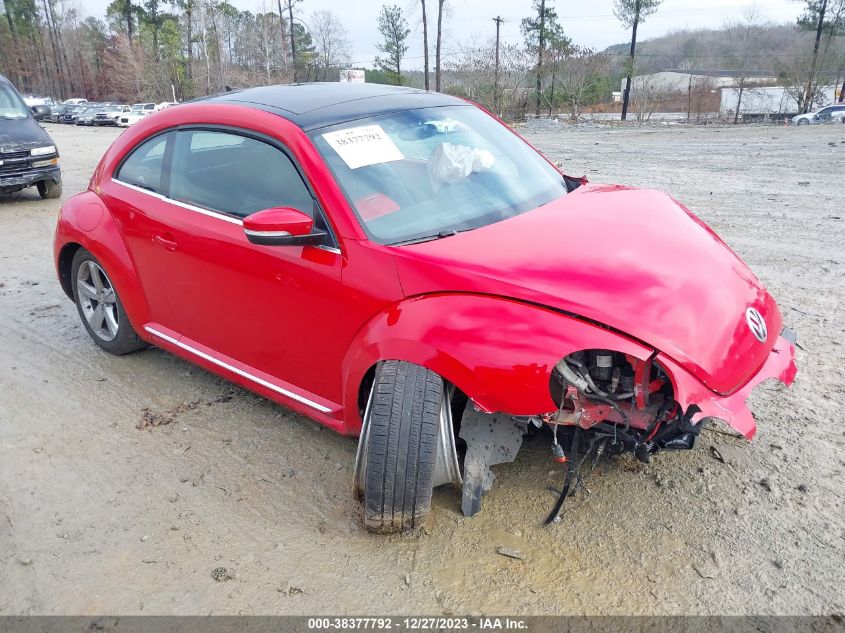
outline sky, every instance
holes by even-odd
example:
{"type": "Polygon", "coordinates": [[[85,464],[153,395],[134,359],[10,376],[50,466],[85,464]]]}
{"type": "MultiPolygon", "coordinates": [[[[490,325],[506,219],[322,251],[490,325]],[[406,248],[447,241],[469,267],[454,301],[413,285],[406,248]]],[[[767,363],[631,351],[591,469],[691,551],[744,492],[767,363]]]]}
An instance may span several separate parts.
{"type": "MultiPolygon", "coordinates": [[[[411,69],[422,69],[422,36],[420,0],[302,0],[295,5],[295,12],[307,24],[312,13],[318,10],[329,10],[335,13],[348,31],[352,47],[352,60],[354,66],[371,66],[381,38],[377,28],[377,17],[382,4],[398,4],[406,14],[412,32],[404,66],[411,69]]],[[[731,19],[740,19],[748,9],[754,7],[763,20],[794,23],[805,3],[799,0],[664,0],[657,13],[649,17],[637,32],[639,41],[684,28],[718,28],[731,19]]],[[[521,19],[531,13],[531,0],[446,0],[450,11],[444,19],[444,51],[454,51],[461,42],[483,41],[495,34],[494,17],[499,16],[506,20],[501,29],[501,41],[515,44],[521,41],[519,26],[521,19]]],[[[601,50],[610,45],[629,41],[630,34],[613,15],[613,0],[546,0],[555,7],[566,34],[577,44],[601,50]]],[[[255,11],[276,6],[276,0],[229,0],[236,8],[255,11]]],[[[84,14],[102,17],[110,0],[80,0],[84,14]]],[[[437,0],[427,0],[430,26],[434,24],[437,0]]],[[[433,66],[433,38],[430,27],[430,46],[433,66]]]]}

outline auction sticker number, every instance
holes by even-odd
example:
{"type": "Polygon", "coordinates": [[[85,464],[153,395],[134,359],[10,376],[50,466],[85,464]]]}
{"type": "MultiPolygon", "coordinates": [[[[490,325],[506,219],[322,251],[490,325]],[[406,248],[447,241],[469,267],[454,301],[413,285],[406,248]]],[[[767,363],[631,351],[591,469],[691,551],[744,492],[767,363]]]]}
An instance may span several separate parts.
{"type": "Polygon", "coordinates": [[[392,618],[342,617],[340,618],[309,618],[307,622],[308,629],[313,630],[388,630],[393,628],[392,618]]]}
{"type": "Polygon", "coordinates": [[[355,169],[365,166],[403,160],[405,157],[380,125],[369,125],[356,127],[323,134],[323,137],[344,161],[350,169],[355,169]]]}

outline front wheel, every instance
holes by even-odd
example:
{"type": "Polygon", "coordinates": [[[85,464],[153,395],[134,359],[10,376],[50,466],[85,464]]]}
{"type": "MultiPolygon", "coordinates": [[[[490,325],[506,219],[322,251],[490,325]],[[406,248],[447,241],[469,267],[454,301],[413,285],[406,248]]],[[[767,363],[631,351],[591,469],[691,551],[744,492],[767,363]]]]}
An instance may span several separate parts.
{"type": "Polygon", "coordinates": [[[373,386],[366,409],[356,462],[356,491],[363,501],[363,518],[366,529],[379,534],[411,530],[419,526],[430,511],[443,406],[448,407],[444,382],[441,377],[424,367],[400,361],[381,362],[376,369],[373,386]]]}
{"type": "Polygon", "coordinates": [[[809,125],[809,121],[806,119],[800,119],[797,123],[797,125],[801,126],[802,125],[809,125]]]}
{"type": "Polygon", "coordinates": [[[61,182],[56,182],[52,180],[46,180],[42,181],[39,181],[36,185],[39,194],[42,199],[57,199],[61,197],[62,191],[62,186],[61,182]]]}

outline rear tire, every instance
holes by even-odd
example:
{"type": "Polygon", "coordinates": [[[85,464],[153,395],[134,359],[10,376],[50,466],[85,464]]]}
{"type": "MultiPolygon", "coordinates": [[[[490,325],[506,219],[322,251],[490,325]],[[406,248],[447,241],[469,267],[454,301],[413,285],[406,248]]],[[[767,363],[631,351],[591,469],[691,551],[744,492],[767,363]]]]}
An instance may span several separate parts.
{"type": "Polygon", "coordinates": [[[443,401],[444,383],[441,377],[426,368],[401,361],[383,361],[376,369],[372,394],[365,418],[362,450],[366,452],[363,504],[364,524],[367,530],[378,533],[388,533],[411,530],[419,526],[430,511],[437,446],[440,410],[443,401]]]}
{"type": "Polygon", "coordinates": [[[61,197],[62,191],[62,186],[61,182],[56,183],[52,180],[47,180],[43,181],[39,181],[36,185],[39,194],[42,199],[57,199],[61,197]]]}
{"type": "Polygon", "coordinates": [[[83,248],[79,248],[74,257],[71,267],[71,280],[75,302],[82,322],[91,337],[98,346],[111,354],[123,355],[145,348],[148,344],[139,337],[130,323],[116,290],[103,267],[91,253],[83,248]]]}

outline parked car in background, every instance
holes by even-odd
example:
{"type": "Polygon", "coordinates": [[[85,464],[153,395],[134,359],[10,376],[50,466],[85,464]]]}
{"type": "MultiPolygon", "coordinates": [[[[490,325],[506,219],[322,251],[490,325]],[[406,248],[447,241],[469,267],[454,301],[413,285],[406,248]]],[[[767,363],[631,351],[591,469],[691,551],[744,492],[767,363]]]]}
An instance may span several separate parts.
{"type": "Polygon", "coordinates": [[[4,76],[0,75],[0,193],[12,193],[35,185],[42,198],[60,198],[62,189],[60,168],[58,164],[59,156],[56,146],[46,131],[36,121],[36,117],[49,116],[49,107],[45,105],[36,105],[34,114],[20,96],[12,84],[4,76]]]}
{"type": "Polygon", "coordinates": [[[86,126],[93,126],[114,125],[114,120],[109,115],[109,106],[102,104],[90,105],[81,112],[77,119],[76,124],[86,126]]]}
{"type": "Polygon", "coordinates": [[[90,105],[80,111],[75,122],[76,125],[81,126],[91,126],[95,125],[95,119],[97,114],[101,112],[105,113],[105,109],[97,105],[90,105]]]}
{"type": "Polygon", "coordinates": [[[157,104],[155,107],[155,111],[158,111],[174,106],[179,104],[176,102],[164,102],[157,104]]]}
{"type": "Polygon", "coordinates": [[[841,120],[841,116],[845,116],[845,104],[837,104],[824,107],[814,112],[810,113],[801,114],[792,118],[792,124],[797,125],[805,125],[818,124],[841,120]]]}
{"type": "Polygon", "coordinates": [[[92,121],[92,125],[97,126],[111,126],[116,124],[115,120],[111,115],[111,108],[115,106],[111,104],[104,104],[95,109],[94,115],[92,121]]]}
{"type": "Polygon", "coordinates": [[[118,126],[123,127],[128,127],[140,120],[149,114],[155,111],[156,105],[155,103],[137,103],[132,105],[129,112],[122,115],[118,120],[118,126]]]}
{"type": "Polygon", "coordinates": [[[49,121],[55,123],[61,123],[65,112],[70,106],[63,104],[58,104],[51,108],[51,112],[48,118],[49,121]]]}
{"type": "Polygon", "coordinates": [[[62,103],[66,105],[77,105],[85,103],[88,103],[88,100],[84,98],[71,98],[63,101],[62,103]]]}
{"type": "Polygon", "coordinates": [[[71,104],[66,106],[66,108],[62,116],[61,122],[65,124],[75,124],[77,118],[81,112],[85,110],[85,105],[75,105],[71,104]]]}
{"type": "Polygon", "coordinates": [[[110,104],[106,110],[106,114],[109,121],[106,125],[117,125],[120,117],[125,114],[129,113],[131,109],[130,106],[122,104],[110,104]]]}

